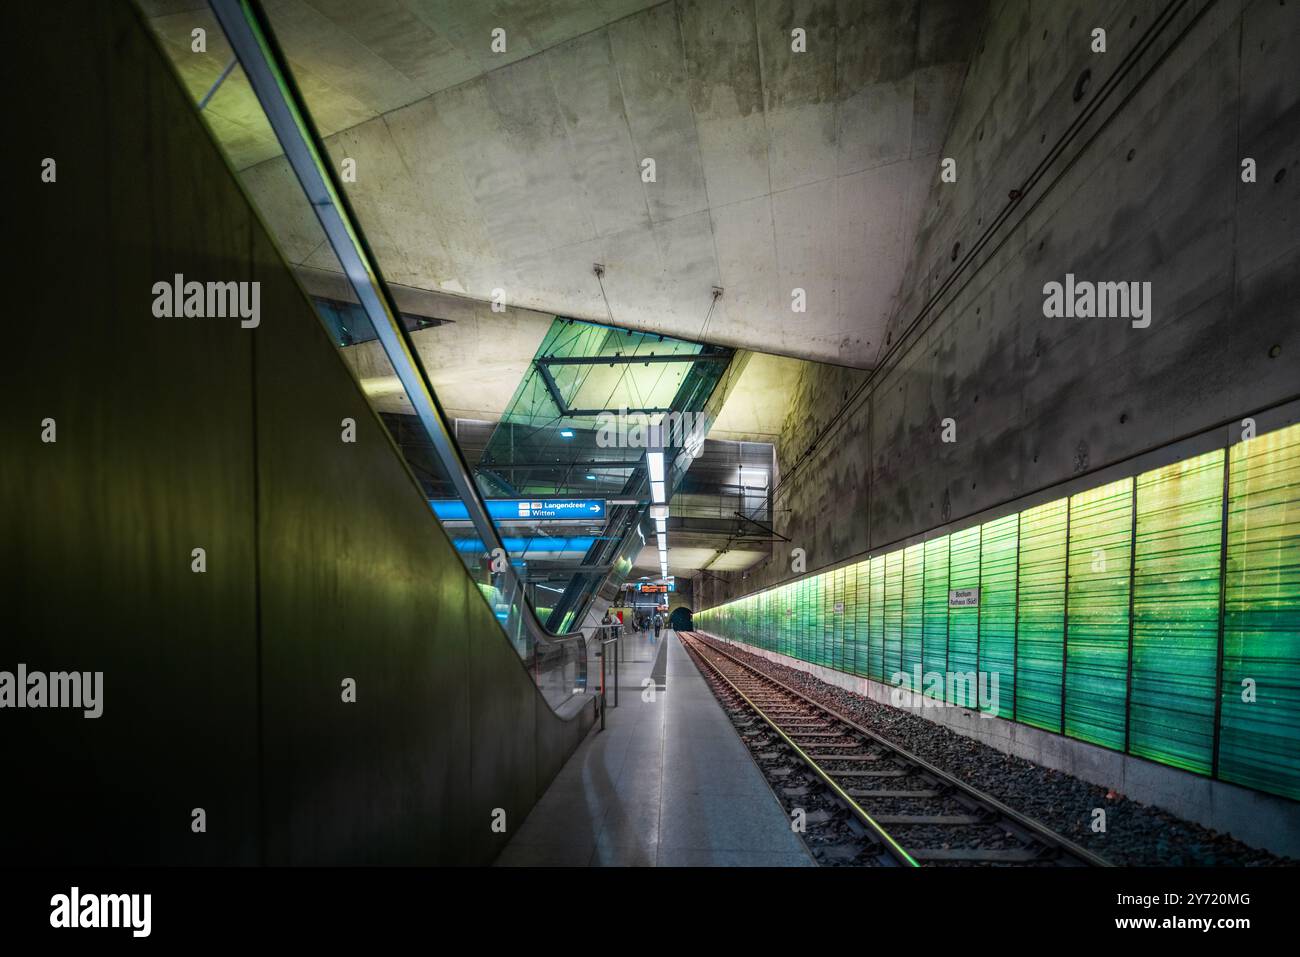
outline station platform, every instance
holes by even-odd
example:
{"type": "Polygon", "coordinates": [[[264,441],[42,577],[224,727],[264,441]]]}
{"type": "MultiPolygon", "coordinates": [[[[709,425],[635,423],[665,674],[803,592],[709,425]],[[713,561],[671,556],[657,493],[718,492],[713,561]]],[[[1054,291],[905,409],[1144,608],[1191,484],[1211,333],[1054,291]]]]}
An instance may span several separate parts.
{"type": "Polygon", "coordinates": [[[633,632],[623,637],[619,707],[608,707],[605,731],[595,728],[564,767],[496,861],[496,866],[815,866],[815,862],[791,827],[787,816],[700,673],[672,630],[659,637],[633,632]],[[643,687],[645,678],[654,678],[654,700],[643,687]]]}

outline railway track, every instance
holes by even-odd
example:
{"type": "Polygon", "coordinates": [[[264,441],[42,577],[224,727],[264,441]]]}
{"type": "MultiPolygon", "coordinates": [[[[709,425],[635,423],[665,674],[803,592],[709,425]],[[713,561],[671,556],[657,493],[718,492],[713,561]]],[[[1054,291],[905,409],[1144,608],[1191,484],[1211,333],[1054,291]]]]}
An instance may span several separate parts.
{"type": "Polygon", "coordinates": [[[1107,862],[1055,832],[890,742],[737,658],[699,634],[679,633],[680,639],[726,707],[751,712],[767,726],[778,741],[823,782],[862,825],[878,854],[877,863],[907,866],[1107,866],[1107,862]]]}

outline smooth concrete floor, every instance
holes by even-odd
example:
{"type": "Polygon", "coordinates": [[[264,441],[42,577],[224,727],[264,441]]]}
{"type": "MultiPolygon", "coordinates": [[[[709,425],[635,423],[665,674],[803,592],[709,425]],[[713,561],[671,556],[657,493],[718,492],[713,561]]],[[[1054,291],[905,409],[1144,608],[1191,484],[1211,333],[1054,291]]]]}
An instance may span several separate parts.
{"type": "Polygon", "coordinates": [[[499,866],[815,866],[813,861],[755,763],[674,632],[666,631],[657,643],[652,636],[633,633],[625,637],[619,708],[608,708],[606,731],[596,728],[579,747],[495,862],[499,866]],[[653,702],[642,686],[650,674],[661,642],[666,643],[666,690],[656,689],[653,702]]]}

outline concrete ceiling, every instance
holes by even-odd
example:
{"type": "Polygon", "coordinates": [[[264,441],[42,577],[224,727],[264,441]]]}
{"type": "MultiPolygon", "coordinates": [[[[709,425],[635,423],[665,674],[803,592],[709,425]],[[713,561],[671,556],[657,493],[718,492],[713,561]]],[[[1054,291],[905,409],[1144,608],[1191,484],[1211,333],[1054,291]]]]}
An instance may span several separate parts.
{"type": "MultiPolygon", "coordinates": [[[[328,136],[540,52],[650,6],[661,0],[510,0],[483,2],[446,0],[263,0],[263,4],[322,134],[328,136]],[[507,51],[495,54],[489,47],[492,29],[507,28],[507,51]]],[[[207,93],[233,55],[206,0],[136,0],[178,68],[189,91],[197,100],[207,93]],[[191,32],[197,27],[206,30],[206,51],[194,52],[191,32]]],[[[278,154],[280,149],[244,76],[236,69],[204,112],[239,170],[278,154]]]]}
{"type": "MultiPolygon", "coordinates": [[[[412,338],[444,409],[456,418],[496,421],[500,418],[532,362],[554,318],[550,315],[517,308],[494,314],[488,303],[394,284],[393,293],[401,311],[444,320],[445,324],[412,332],[412,338]]],[[[751,353],[708,433],[709,438],[776,443],[805,360],[751,353]]],[[[342,354],[379,412],[413,414],[413,409],[378,341],[373,340],[342,349],[342,354]]],[[[343,275],[328,269],[299,267],[298,274],[309,294],[331,299],[355,302],[355,296],[343,275]]]]}
{"type": "MultiPolygon", "coordinates": [[[[554,320],[554,316],[518,309],[495,315],[487,303],[396,285],[391,288],[400,311],[443,320],[444,324],[412,332],[412,339],[443,407],[452,417],[496,421],[502,416],[554,320]]],[[[373,340],[341,349],[341,353],[378,411],[413,415],[414,410],[378,340],[373,340]]],[[[299,268],[298,274],[306,290],[313,295],[345,301],[356,301],[347,281],[339,274],[326,269],[299,268]]]]}
{"type": "MultiPolygon", "coordinates": [[[[347,189],[388,278],[402,285],[486,300],[499,288],[511,306],[645,329],[777,354],[869,368],[874,360],[898,287],[984,6],[975,0],[742,0],[640,0],[518,0],[479,4],[398,0],[358,4],[337,0],[268,0],[270,15],[335,161],[356,160],[357,179],[347,189]],[[507,30],[507,53],[490,52],[491,29],[507,30]],[[791,290],[806,289],[807,313],[791,312],[791,290]],[[793,28],[806,30],[807,52],[791,52],[793,28]],[[608,310],[591,268],[604,263],[608,310]],[[656,160],[656,182],[641,181],[644,158],[656,160]],[[726,291],[709,317],[712,286],[726,291]]],[[[306,208],[237,70],[204,111],[292,262],[331,268],[320,244],[295,241],[312,233],[306,208]]],[[[228,59],[205,7],[157,0],[145,7],[196,99],[206,91],[228,59]],[[190,53],[189,29],[208,21],[209,53],[190,53]]]]}
{"type": "Polygon", "coordinates": [[[751,355],[708,432],[710,438],[724,440],[777,443],[794,394],[794,390],[806,361],[756,353],[751,355]]]}
{"type": "MultiPolygon", "coordinates": [[[[701,570],[720,571],[741,571],[771,557],[771,551],[731,548],[724,551],[705,545],[672,545],[673,537],[670,533],[668,553],[669,573],[676,576],[691,577],[701,570]]],[[[657,547],[651,544],[643,548],[636,556],[630,578],[648,575],[659,577],[659,565],[657,547]]]]}

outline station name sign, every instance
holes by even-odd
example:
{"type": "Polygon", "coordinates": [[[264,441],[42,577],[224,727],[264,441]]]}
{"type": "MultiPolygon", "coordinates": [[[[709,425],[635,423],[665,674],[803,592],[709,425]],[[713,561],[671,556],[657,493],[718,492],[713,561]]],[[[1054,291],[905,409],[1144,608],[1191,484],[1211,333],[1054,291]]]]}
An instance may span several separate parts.
{"type": "Polygon", "coordinates": [[[972,589],[953,589],[949,590],[948,607],[965,607],[978,606],[980,597],[980,588],[974,588],[972,589]]]}

